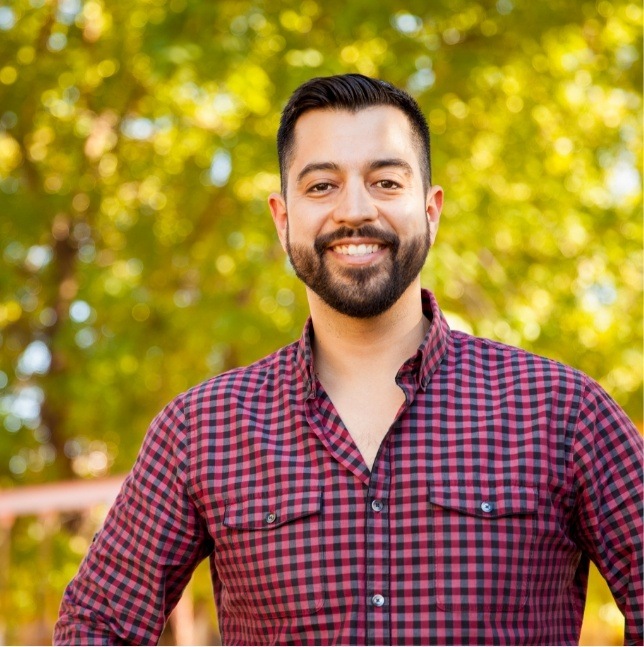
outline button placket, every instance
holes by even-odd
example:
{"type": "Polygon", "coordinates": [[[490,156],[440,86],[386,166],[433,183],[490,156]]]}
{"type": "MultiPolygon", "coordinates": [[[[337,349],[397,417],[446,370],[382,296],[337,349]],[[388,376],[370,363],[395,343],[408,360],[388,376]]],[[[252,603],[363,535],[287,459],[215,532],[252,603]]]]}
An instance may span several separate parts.
{"type": "Polygon", "coordinates": [[[367,644],[390,644],[390,606],[387,598],[390,588],[389,576],[390,572],[390,511],[388,503],[390,483],[390,453],[386,447],[382,447],[372,470],[366,502],[367,510],[366,555],[366,586],[365,597],[367,613],[367,644]]]}

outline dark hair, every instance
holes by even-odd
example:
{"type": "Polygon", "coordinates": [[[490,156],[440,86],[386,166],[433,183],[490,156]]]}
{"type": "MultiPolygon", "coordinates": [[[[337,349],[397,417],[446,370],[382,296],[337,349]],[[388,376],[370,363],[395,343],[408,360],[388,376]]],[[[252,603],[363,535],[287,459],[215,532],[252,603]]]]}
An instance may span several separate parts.
{"type": "Polygon", "coordinates": [[[306,112],[318,109],[339,109],[353,112],[370,107],[384,105],[398,108],[407,116],[416,139],[425,190],[431,185],[431,154],[429,129],[425,118],[416,101],[406,92],[384,81],[357,74],[345,74],[334,76],[313,78],[300,86],[294,91],[282,113],[277,139],[278,156],[280,169],[282,194],[286,195],[287,172],[294,145],[294,133],[297,120],[306,112]]]}

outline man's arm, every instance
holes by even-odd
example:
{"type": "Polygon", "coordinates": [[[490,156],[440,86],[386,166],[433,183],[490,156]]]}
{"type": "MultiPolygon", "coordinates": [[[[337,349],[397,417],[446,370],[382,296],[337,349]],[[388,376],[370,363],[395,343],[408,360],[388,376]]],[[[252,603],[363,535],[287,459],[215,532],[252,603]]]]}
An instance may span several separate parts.
{"type": "Polygon", "coordinates": [[[78,573],[65,592],[54,634],[54,644],[154,644],[158,642],[168,615],[178,601],[196,566],[212,549],[210,539],[194,506],[185,491],[186,429],[181,410],[176,402],[165,408],[151,425],[138,458],[101,530],[97,535],[78,573]]]}
{"type": "Polygon", "coordinates": [[[616,602],[625,617],[625,645],[641,645],[643,640],[643,630],[642,517],[642,461],[643,453],[642,438],[626,415],[598,385],[589,380],[585,395],[582,399],[573,446],[573,478],[577,488],[576,535],[581,548],[597,566],[610,587],[616,602]]]}

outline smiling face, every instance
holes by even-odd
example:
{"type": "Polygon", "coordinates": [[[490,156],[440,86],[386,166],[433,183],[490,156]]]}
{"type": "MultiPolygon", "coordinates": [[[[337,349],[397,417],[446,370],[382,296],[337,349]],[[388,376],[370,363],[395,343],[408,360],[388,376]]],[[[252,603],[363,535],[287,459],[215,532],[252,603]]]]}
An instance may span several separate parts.
{"type": "Polygon", "coordinates": [[[436,234],[442,201],[442,190],[436,186],[424,191],[417,147],[408,119],[400,109],[387,106],[376,106],[353,112],[342,110],[313,110],[301,116],[295,127],[295,144],[288,173],[288,193],[286,199],[278,194],[271,194],[269,203],[280,239],[298,276],[308,288],[335,310],[351,317],[374,317],[386,311],[409,289],[417,289],[418,276],[436,234]]]}

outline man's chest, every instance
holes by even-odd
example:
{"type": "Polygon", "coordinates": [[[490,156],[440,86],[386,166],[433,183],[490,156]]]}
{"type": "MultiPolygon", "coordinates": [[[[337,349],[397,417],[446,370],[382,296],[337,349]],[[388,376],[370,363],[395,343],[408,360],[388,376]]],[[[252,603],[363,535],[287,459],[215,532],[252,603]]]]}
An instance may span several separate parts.
{"type": "Polygon", "coordinates": [[[353,388],[345,387],[341,384],[335,386],[328,394],[338,416],[363,459],[368,469],[372,469],[380,447],[405,402],[404,392],[394,383],[393,383],[376,388],[357,385],[353,388]]]}
{"type": "Polygon", "coordinates": [[[291,627],[310,625],[310,617],[371,618],[378,639],[385,642],[393,637],[396,619],[409,618],[421,631],[430,626],[426,619],[447,613],[512,614],[523,608],[540,581],[533,581],[535,551],[549,555],[550,574],[571,583],[579,550],[561,533],[561,522],[546,480],[527,464],[536,447],[524,447],[526,460],[521,461],[517,443],[503,450],[484,434],[469,439],[467,448],[444,439],[438,421],[412,419],[403,414],[393,425],[369,474],[356,448],[343,454],[346,432],[337,420],[314,430],[305,419],[298,420],[294,444],[264,441],[244,458],[250,463],[242,478],[211,474],[205,518],[216,548],[212,558],[221,617],[231,622],[274,623],[289,621],[291,627]]]}

